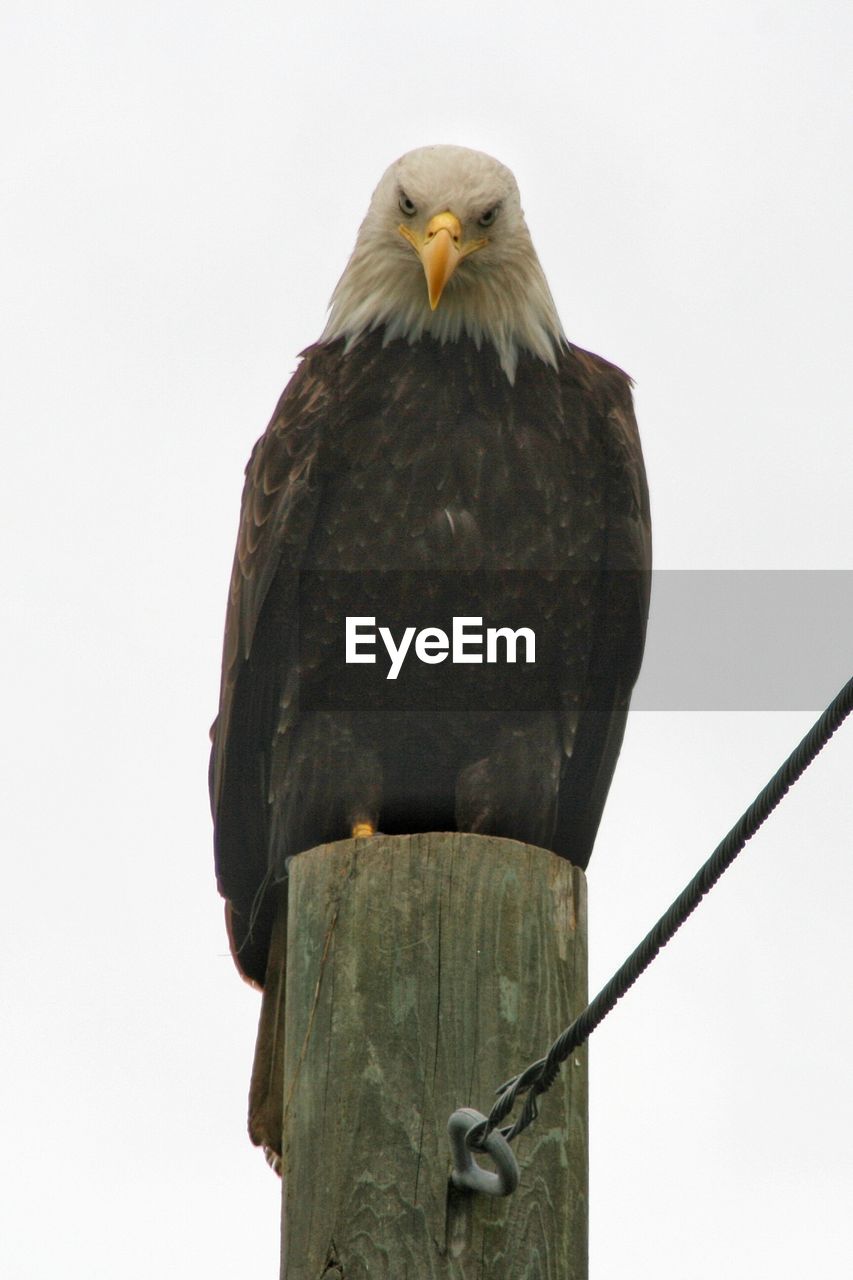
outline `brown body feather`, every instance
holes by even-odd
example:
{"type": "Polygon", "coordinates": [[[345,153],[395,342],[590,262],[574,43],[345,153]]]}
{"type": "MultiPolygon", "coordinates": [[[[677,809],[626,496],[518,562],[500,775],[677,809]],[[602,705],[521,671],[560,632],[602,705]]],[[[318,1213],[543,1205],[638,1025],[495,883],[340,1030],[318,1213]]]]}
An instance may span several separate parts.
{"type": "Polygon", "coordinates": [[[248,466],[226,622],[221,697],[210,765],[218,886],[230,904],[232,946],[242,973],[262,984],[271,924],[271,883],[284,878],[286,858],[325,840],[347,837],[353,820],[370,820],[389,832],[455,828],[508,836],[549,847],[584,867],[589,858],[624,731],[630,693],[640,666],[648,604],[650,549],[648,496],[628,377],[599,357],[565,347],[555,368],[523,354],[512,385],[491,346],[459,341],[384,342],[378,330],[345,351],[343,341],[308,348],[248,466]],[[385,681],[382,666],[344,670],[342,626],[347,613],[371,616],[398,636],[405,625],[449,627],[453,614],[482,616],[487,624],[535,627],[538,657],[535,666],[424,667],[411,661],[398,681],[385,681]]]}

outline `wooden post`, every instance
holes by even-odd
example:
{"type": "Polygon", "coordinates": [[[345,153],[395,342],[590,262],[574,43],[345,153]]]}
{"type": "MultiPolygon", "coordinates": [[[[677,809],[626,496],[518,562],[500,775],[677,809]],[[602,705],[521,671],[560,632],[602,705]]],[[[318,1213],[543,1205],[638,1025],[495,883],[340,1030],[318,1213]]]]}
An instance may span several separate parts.
{"type": "Polygon", "coordinates": [[[503,1200],[448,1189],[450,1162],[446,1126],[450,1113],[461,1105],[489,1111],[496,1087],[543,1052],[586,1002],[586,902],[584,873],[547,851],[504,839],[458,834],[430,834],[343,841],[299,855],[290,865],[288,929],[279,924],[276,955],[268,976],[253,1086],[253,1111],[275,1128],[283,1111],[282,1280],[587,1280],[587,1073],[585,1048],[574,1055],[541,1105],[540,1118],[513,1146],[521,1168],[520,1187],[503,1200]]]}

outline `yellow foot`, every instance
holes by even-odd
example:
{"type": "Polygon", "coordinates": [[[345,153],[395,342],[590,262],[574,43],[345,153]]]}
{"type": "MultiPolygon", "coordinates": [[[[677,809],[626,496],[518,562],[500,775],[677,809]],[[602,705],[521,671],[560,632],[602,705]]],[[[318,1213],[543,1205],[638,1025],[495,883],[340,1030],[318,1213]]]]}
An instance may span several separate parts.
{"type": "Polygon", "coordinates": [[[357,822],[352,827],[351,834],[353,838],[361,838],[373,836],[377,832],[374,824],[367,822],[357,822]]]}

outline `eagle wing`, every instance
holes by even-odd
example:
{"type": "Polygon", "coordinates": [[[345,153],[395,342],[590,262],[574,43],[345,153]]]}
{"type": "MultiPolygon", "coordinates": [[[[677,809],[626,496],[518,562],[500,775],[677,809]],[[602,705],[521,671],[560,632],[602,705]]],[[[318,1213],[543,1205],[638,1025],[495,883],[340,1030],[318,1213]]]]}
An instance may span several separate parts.
{"type": "Polygon", "coordinates": [[[244,973],[262,977],[266,955],[252,955],[255,945],[265,951],[268,928],[253,929],[257,912],[271,912],[270,894],[262,901],[268,878],[268,827],[270,751],[283,697],[281,655],[294,649],[298,576],[314,527],[321,489],[318,461],[323,426],[333,403],[332,368],[319,349],[310,347],[281,397],[266,432],[256,444],[246,468],[238,535],[227,603],[219,710],[211,732],[210,786],[218,890],[226,898],[229,935],[237,964],[244,973]]]}
{"type": "Polygon", "coordinates": [[[560,785],[554,850],[583,868],[588,864],[624,734],[631,693],[642,662],[651,583],[651,529],[648,487],[628,376],[605,360],[574,348],[573,352],[596,410],[602,447],[605,538],[602,579],[597,601],[585,696],[560,785]]]}

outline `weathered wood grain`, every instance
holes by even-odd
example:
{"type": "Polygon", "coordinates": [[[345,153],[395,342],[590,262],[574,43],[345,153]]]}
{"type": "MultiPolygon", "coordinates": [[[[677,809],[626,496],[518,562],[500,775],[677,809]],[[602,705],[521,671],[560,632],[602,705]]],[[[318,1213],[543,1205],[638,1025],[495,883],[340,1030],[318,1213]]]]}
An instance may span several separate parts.
{"type": "Polygon", "coordinates": [[[585,1049],[574,1056],[542,1103],[539,1121],[513,1144],[521,1169],[521,1185],[512,1196],[500,1200],[448,1190],[449,1155],[445,1124],[453,1109],[466,1104],[488,1112],[497,1085],[541,1053],[586,1001],[586,899],[583,873],[549,852],[507,840],[452,833],[348,840],[301,854],[291,865],[286,953],[286,999],[269,971],[263,1077],[283,1089],[283,1149],[282,1278],[300,1280],[584,1280],[587,1275],[587,1074],[585,1049]],[[283,1073],[274,1061],[283,1052],[283,1073]]]}

